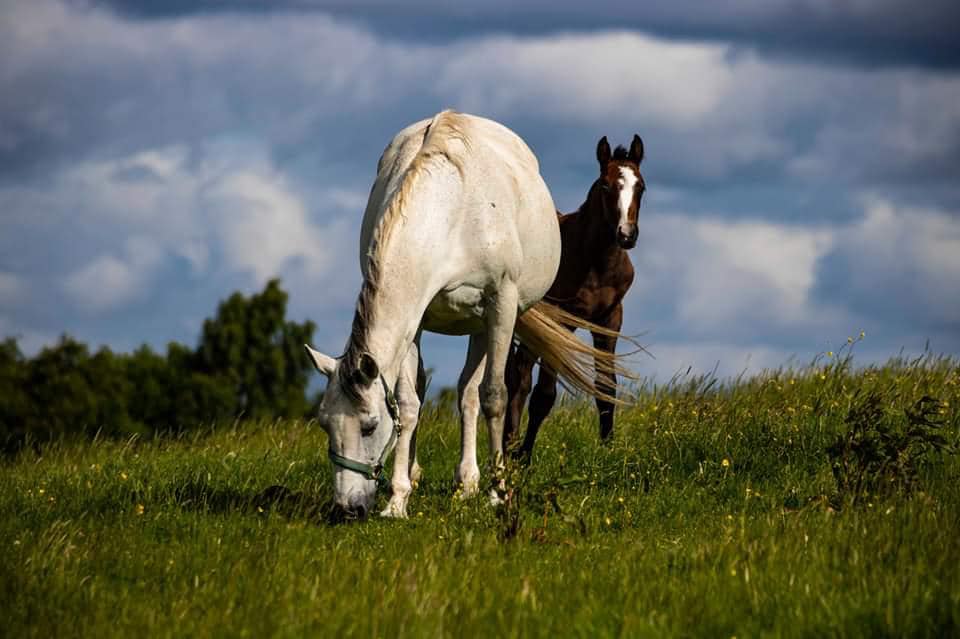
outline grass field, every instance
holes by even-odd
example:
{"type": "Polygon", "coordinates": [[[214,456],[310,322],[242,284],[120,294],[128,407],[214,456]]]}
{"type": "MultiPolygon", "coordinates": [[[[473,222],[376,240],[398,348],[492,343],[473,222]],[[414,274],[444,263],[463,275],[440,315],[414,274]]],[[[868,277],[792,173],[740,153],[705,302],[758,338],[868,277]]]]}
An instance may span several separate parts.
{"type": "Polygon", "coordinates": [[[826,355],[810,366],[717,385],[700,378],[641,388],[635,405],[622,411],[613,443],[598,443],[593,405],[568,401],[545,424],[531,471],[511,473],[512,506],[496,512],[481,499],[460,501],[451,482],[460,444],[455,413],[447,405],[428,405],[421,422],[420,449],[426,476],[411,501],[411,520],[328,525],[322,515],[331,493],[325,434],[308,422],[249,423],[150,441],[61,442],[4,462],[0,474],[0,634],[9,637],[392,636],[706,636],[959,636],[960,625],[960,459],[921,440],[923,433],[938,431],[952,447],[960,441],[960,368],[955,360],[932,357],[850,372],[845,359],[826,355]],[[924,395],[941,401],[927,406],[927,420],[942,424],[938,430],[906,416],[924,395]],[[837,436],[853,431],[842,458],[837,436]],[[885,440],[875,431],[856,431],[878,425],[890,429],[885,440]],[[833,461],[847,460],[839,484],[833,461]]]}

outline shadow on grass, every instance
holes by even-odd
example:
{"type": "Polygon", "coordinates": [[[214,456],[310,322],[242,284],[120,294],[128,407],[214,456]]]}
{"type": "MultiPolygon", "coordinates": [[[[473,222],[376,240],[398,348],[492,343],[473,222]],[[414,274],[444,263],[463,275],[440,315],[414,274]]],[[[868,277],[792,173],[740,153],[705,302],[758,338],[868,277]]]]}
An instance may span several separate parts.
{"type": "Polygon", "coordinates": [[[319,525],[335,525],[351,521],[336,509],[331,499],[319,500],[313,496],[278,485],[273,485],[257,493],[252,493],[231,489],[219,489],[202,482],[192,481],[177,487],[173,492],[173,501],[180,507],[187,510],[225,514],[230,513],[254,514],[263,517],[273,512],[293,521],[303,521],[319,525]]]}

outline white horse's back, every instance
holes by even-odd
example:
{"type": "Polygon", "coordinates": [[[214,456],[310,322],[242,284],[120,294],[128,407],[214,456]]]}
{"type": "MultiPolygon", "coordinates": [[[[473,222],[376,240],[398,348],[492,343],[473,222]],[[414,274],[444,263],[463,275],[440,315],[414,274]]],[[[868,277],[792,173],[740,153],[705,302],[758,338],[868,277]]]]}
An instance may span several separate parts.
{"type": "Polygon", "coordinates": [[[475,333],[480,329],[485,291],[505,276],[518,284],[518,308],[521,312],[542,298],[554,279],[559,262],[559,233],[553,200],[540,175],[538,162],[528,146],[509,129],[488,119],[448,111],[409,126],[396,135],[383,154],[364,217],[360,246],[361,263],[365,273],[369,257],[373,251],[374,230],[395,224],[387,216],[394,198],[405,198],[403,218],[405,250],[430,251],[437,259],[428,274],[436,291],[424,315],[424,329],[453,334],[475,333]],[[429,173],[430,180],[418,180],[416,173],[429,173]]]}

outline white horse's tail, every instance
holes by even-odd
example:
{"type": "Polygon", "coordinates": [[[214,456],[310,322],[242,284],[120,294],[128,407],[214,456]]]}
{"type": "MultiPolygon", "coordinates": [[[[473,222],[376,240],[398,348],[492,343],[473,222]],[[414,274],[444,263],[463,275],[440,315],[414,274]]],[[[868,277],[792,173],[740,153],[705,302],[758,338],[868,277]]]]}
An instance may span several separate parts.
{"type": "MultiPolygon", "coordinates": [[[[541,363],[557,374],[561,382],[567,389],[583,392],[593,397],[620,404],[627,403],[617,397],[617,391],[623,388],[621,384],[611,387],[602,377],[598,386],[593,376],[602,373],[611,373],[622,379],[637,380],[638,376],[621,364],[624,357],[594,348],[577,338],[572,329],[583,329],[609,336],[624,337],[616,331],[591,323],[542,300],[518,317],[515,331],[520,343],[541,359],[541,363]]],[[[630,337],[626,339],[642,350],[630,337]]]]}

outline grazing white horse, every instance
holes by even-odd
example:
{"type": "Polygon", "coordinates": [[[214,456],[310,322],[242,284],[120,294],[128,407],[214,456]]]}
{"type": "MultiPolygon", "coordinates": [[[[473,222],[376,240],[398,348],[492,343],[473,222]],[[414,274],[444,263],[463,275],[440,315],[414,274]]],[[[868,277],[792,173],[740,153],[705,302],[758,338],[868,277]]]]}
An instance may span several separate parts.
{"type": "Polygon", "coordinates": [[[539,301],[551,285],[558,270],[561,246],[555,206],[530,149],[516,134],[500,124],[475,116],[446,111],[401,130],[383,153],[362,223],[360,261],[364,279],[346,352],[336,359],[306,347],[315,365],[329,380],[318,417],[329,437],[329,456],[334,465],[335,505],[360,518],[371,510],[385,459],[396,446],[391,498],[382,516],[406,517],[408,498],[420,473],[415,457],[415,434],[421,399],[417,391],[421,330],[470,336],[468,354],[458,384],[462,442],[456,477],[466,496],[479,492],[479,473],[476,454],[476,423],[481,408],[488,424],[491,459],[497,465],[502,458],[502,434],[506,403],[505,364],[516,324],[518,338],[574,386],[596,395],[591,378],[594,352],[554,320],[555,310],[539,301]]]}

